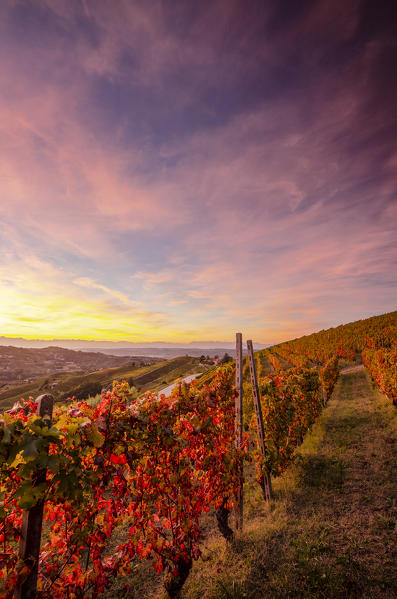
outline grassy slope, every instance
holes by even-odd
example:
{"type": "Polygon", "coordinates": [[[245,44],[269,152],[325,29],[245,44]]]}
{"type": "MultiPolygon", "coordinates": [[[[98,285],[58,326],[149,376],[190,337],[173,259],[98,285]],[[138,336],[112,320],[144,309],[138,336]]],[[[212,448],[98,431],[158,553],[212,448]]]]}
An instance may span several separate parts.
{"type": "Polygon", "coordinates": [[[271,506],[265,507],[255,492],[247,501],[245,532],[233,550],[226,551],[223,541],[216,535],[209,537],[205,544],[203,559],[196,563],[182,595],[184,599],[234,598],[247,597],[330,599],[335,598],[391,598],[397,595],[396,505],[397,491],[397,414],[390,402],[373,389],[364,369],[342,375],[329,405],[301,447],[296,465],[274,482],[275,498],[271,506]]]}
{"type": "Polygon", "coordinates": [[[271,363],[266,352],[262,351],[258,352],[256,352],[255,355],[257,359],[258,371],[258,376],[265,376],[273,374],[275,372],[274,368],[271,363]]]}

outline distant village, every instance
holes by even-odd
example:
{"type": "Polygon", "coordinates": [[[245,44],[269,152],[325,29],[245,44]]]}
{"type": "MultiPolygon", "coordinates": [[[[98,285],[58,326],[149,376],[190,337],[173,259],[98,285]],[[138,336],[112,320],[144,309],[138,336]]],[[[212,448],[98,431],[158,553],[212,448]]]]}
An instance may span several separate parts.
{"type": "Polygon", "coordinates": [[[226,352],[222,358],[221,358],[217,355],[211,358],[209,355],[201,355],[199,360],[201,364],[211,365],[215,365],[216,366],[222,364],[224,364],[233,360],[233,358],[227,353],[226,352]]]}

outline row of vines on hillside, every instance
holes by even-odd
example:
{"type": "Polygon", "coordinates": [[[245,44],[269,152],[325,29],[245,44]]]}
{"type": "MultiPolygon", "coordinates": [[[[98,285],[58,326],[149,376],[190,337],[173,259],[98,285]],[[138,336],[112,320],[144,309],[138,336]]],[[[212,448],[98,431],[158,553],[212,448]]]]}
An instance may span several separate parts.
{"type": "Polygon", "coordinates": [[[150,559],[157,573],[165,571],[165,586],[171,596],[175,595],[189,573],[193,560],[199,557],[202,531],[201,514],[212,509],[231,509],[241,486],[240,467],[242,460],[255,460],[258,470],[258,483],[263,473],[278,475],[291,461],[295,449],[322,408],[323,400],[319,375],[315,370],[296,369],[260,378],[260,386],[266,431],[265,456],[254,450],[250,431],[245,433],[242,448],[236,449],[234,439],[234,365],[227,365],[219,369],[211,382],[201,387],[198,380],[167,397],[151,394],[137,400],[126,383],[116,384],[111,392],[105,392],[97,407],[83,402],[73,402],[56,409],[51,426],[36,415],[36,403],[29,401],[2,415],[0,421],[0,466],[2,507],[0,514],[0,578],[3,590],[1,596],[10,598],[15,588],[29,572],[27,565],[18,560],[17,545],[21,532],[22,509],[31,509],[40,499],[45,501],[45,531],[43,535],[39,566],[38,589],[42,598],[69,599],[98,596],[106,589],[114,577],[130,573],[137,559],[150,559]],[[34,484],[34,474],[47,469],[47,481],[40,485],[34,484]]]}
{"type": "Polygon", "coordinates": [[[112,392],[104,393],[102,401],[94,408],[83,402],[56,411],[51,428],[35,415],[35,403],[29,402],[13,413],[3,415],[0,441],[1,463],[2,525],[0,538],[3,548],[0,560],[4,596],[10,597],[19,577],[27,574],[17,560],[15,544],[20,534],[22,508],[31,508],[42,497],[45,501],[45,519],[49,525],[49,532],[44,541],[41,552],[38,587],[42,597],[64,598],[66,588],[70,598],[98,596],[116,574],[130,571],[133,558],[151,558],[157,572],[167,570],[166,587],[172,592],[186,577],[193,559],[199,556],[199,515],[231,499],[241,483],[235,468],[243,453],[234,446],[234,427],[232,369],[224,369],[207,391],[193,395],[179,394],[168,398],[149,395],[142,400],[131,401],[127,384],[116,384],[112,392]],[[110,555],[108,548],[114,532],[121,527],[125,530],[125,538],[110,555]],[[47,467],[47,482],[38,486],[32,485],[32,474],[47,467]]]}
{"type": "MultiPolygon", "coordinates": [[[[313,369],[297,368],[279,372],[259,379],[259,388],[263,413],[265,448],[265,455],[255,452],[255,456],[259,483],[261,476],[278,476],[290,465],[296,449],[301,443],[305,435],[316,419],[330,394],[339,374],[336,360],[332,369],[325,367],[320,373],[313,369]],[[326,388],[322,382],[326,382],[326,388]]],[[[256,430],[256,423],[250,390],[245,388],[246,406],[245,413],[251,430],[256,430]]]]}
{"type": "Polygon", "coordinates": [[[386,348],[376,349],[365,349],[362,354],[363,361],[373,380],[382,392],[386,394],[393,402],[397,408],[397,347],[387,349],[386,348]]]}
{"type": "MultiPolygon", "coordinates": [[[[265,350],[276,371],[281,371],[284,367],[280,359],[297,367],[305,367],[314,366],[318,368],[327,364],[325,371],[337,367],[332,365],[339,357],[352,362],[361,356],[363,361],[376,385],[397,404],[397,311],[351,323],[286,342],[265,350]]],[[[327,387],[327,382],[322,378],[323,387],[327,387]]],[[[330,395],[331,389],[328,389],[326,394],[330,395]]]]}
{"type": "Polygon", "coordinates": [[[335,356],[349,360],[354,360],[356,355],[367,349],[388,349],[397,347],[397,311],[383,315],[372,317],[368,319],[358,321],[327,330],[322,331],[274,346],[269,349],[296,366],[304,366],[304,359],[308,360],[306,365],[322,365],[330,359],[335,356]]]}

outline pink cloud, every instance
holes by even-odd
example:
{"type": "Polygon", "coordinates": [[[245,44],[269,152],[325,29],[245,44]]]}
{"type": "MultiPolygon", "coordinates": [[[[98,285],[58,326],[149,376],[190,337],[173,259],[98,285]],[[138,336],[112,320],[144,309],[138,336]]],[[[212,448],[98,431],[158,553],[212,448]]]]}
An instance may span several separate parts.
{"type": "Polygon", "coordinates": [[[387,113],[370,109],[373,78],[384,45],[373,39],[359,52],[321,76],[318,65],[326,58],[325,49],[335,38],[344,43],[358,34],[361,4],[352,0],[341,7],[329,2],[319,2],[289,25],[275,25],[253,55],[251,38],[262,33],[258,25],[272,23],[273,9],[264,10],[253,30],[236,21],[239,3],[212,2],[186,30],[177,26],[186,16],[183,4],[176,6],[172,24],[162,2],[144,5],[122,1],[117,12],[110,3],[85,0],[79,8],[68,2],[43,0],[40,5],[56,15],[57,23],[75,34],[74,43],[57,40],[49,53],[45,44],[38,44],[32,59],[37,78],[10,52],[0,59],[5,95],[0,101],[1,214],[6,242],[23,248],[27,234],[34,236],[39,248],[51,255],[63,250],[91,260],[99,272],[82,277],[72,270],[71,276],[83,290],[107,293],[109,301],[138,302],[134,295],[136,288],[155,313],[162,302],[187,331],[189,314],[194,314],[207,334],[213,326],[220,334],[240,324],[267,340],[276,321],[275,336],[302,332],[334,322],[344,313],[364,313],[376,307],[391,309],[395,251],[396,194],[395,154],[390,154],[387,113]],[[198,99],[204,87],[212,92],[203,102],[209,117],[217,113],[216,96],[224,89],[240,92],[246,77],[260,60],[264,68],[282,68],[296,51],[296,65],[307,54],[307,82],[273,98],[265,85],[261,100],[239,105],[210,125],[194,126],[198,99]],[[156,136],[156,124],[143,134],[125,133],[135,116],[134,93],[144,89],[162,101],[152,109],[162,128],[173,109],[192,121],[191,127],[156,136]],[[101,104],[106,121],[106,100],[92,95],[96,81],[120,87],[121,107],[126,97],[131,103],[130,119],[117,119],[115,127],[101,130],[101,116],[92,116],[101,104]],[[76,9],[96,31],[95,44],[75,26],[76,9]],[[113,289],[106,279],[113,268],[119,275],[123,289],[113,289]],[[161,239],[164,250],[151,253],[161,239]]]}

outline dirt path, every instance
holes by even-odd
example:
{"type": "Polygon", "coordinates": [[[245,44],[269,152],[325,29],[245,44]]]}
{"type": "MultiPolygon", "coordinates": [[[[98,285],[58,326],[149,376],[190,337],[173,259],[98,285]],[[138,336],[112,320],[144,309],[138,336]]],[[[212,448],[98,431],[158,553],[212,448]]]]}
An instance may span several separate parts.
{"type": "Polygon", "coordinates": [[[341,369],[341,374],[345,374],[353,372],[356,372],[364,369],[364,365],[362,364],[358,365],[352,366],[347,367],[342,370],[341,369]]]}
{"type": "Polygon", "coordinates": [[[183,598],[242,598],[359,599],[395,599],[397,595],[397,413],[390,401],[373,390],[366,371],[360,368],[344,372],[340,378],[332,399],[302,447],[295,466],[274,483],[275,499],[271,507],[261,507],[257,499],[248,497],[246,512],[248,518],[244,536],[233,551],[225,551],[220,540],[213,539],[204,552],[204,561],[198,562],[184,591],[183,598]]]}

